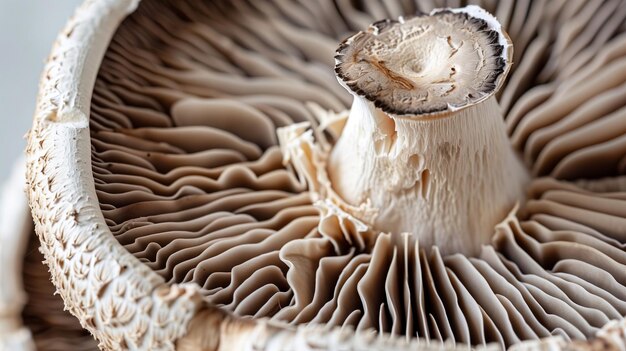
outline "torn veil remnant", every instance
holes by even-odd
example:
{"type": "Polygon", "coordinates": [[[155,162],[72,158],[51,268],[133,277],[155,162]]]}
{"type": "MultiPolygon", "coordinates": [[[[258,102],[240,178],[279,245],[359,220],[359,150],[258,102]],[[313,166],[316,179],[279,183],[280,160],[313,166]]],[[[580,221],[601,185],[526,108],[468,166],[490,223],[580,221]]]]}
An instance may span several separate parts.
{"type": "Polygon", "coordinates": [[[476,255],[482,245],[489,242],[494,228],[524,195],[523,190],[528,180],[527,172],[514,152],[507,137],[501,111],[494,95],[503,82],[511,64],[512,44],[494,17],[475,5],[459,9],[434,10],[431,14],[395,21],[380,21],[344,41],[337,50],[335,70],[340,81],[355,97],[343,132],[331,152],[326,165],[331,188],[348,204],[357,208],[368,207],[369,211],[355,211],[342,207],[380,232],[391,232],[394,236],[407,231],[424,247],[438,246],[443,254],[458,253],[476,255]]]}

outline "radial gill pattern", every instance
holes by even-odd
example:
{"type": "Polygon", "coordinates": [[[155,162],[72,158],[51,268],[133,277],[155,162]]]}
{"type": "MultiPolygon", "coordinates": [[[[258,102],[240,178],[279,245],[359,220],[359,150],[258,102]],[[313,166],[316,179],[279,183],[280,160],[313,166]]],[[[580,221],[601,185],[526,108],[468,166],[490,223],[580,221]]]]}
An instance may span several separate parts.
{"type": "Polygon", "coordinates": [[[209,302],[240,315],[273,318],[293,323],[323,323],[476,345],[494,341],[505,346],[523,340],[558,335],[579,340],[591,336],[609,320],[626,315],[626,192],[626,157],[626,0],[392,1],[317,0],[145,1],[118,29],[103,60],[94,90],[91,109],[92,163],[96,189],[105,219],[120,244],[169,282],[196,282],[209,302]],[[337,82],[333,72],[335,47],[343,38],[377,20],[475,2],[496,16],[514,41],[514,68],[499,98],[512,141],[536,176],[551,176],[532,183],[529,201],[496,228],[493,240],[478,257],[446,256],[385,234],[369,233],[356,222],[313,206],[305,180],[284,164],[275,129],[303,121],[319,126],[319,110],[341,112],[349,106],[351,97],[337,82]],[[566,180],[605,178],[611,179],[566,182],[566,180]]]}

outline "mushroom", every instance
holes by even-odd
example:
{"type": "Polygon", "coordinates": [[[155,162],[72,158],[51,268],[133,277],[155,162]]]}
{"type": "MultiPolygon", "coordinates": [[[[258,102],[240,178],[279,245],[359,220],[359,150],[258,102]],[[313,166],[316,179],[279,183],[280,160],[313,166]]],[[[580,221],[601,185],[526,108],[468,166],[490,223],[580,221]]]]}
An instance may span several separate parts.
{"type": "Polygon", "coordinates": [[[92,336],[84,329],[73,316],[65,312],[63,300],[55,294],[55,287],[50,281],[47,267],[42,263],[43,255],[38,251],[39,241],[35,234],[24,190],[25,159],[19,158],[12,169],[10,179],[2,186],[0,212],[0,242],[0,260],[3,268],[0,273],[3,283],[0,287],[0,350],[24,351],[37,350],[96,350],[97,345],[92,336]]]}
{"type": "Polygon", "coordinates": [[[34,219],[52,279],[72,314],[99,340],[101,348],[198,349],[366,349],[467,346],[527,348],[624,347],[624,234],[624,161],[620,119],[625,6],[620,1],[479,1],[502,25],[484,11],[460,1],[405,2],[295,1],[169,2],[87,2],[60,38],[45,73],[34,125],[29,137],[29,195],[34,219]],[[342,89],[331,69],[337,42],[353,34],[338,50],[337,73],[349,92],[342,89]],[[433,28],[436,39],[420,33],[422,27],[433,28]],[[386,22],[420,10],[426,14],[386,22]],[[389,166],[387,171],[367,163],[373,160],[389,166]],[[516,52],[512,53],[504,29],[509,33],[516,52]],[[418,35],[395,42],[397,34],[418,35]],[[552,176],[529,182],[529,176],[552,176]],[[426,66],[429,75],[417,77],[426,66]]]}
{"type": "MultiPolygon", "coordinates": [[[[29,221],[24,227],[28,243],[23,260],[22,274],[24,282],[24,291],[28,299],[21,313],[24,325],[31,332],[33,344],[22,350],[37,350],[58,351],[71,350],[86,351],[97,350],[97,343],[91,334],[82,327],[77,319],[66,311],[64,303],[61,297],[55,294],[56,289],[50,281],[50,275],[45,264],[43,255],[38,251],[39,243],[29,216],[29,221]]],[[[20,350],[15,348],[8,348],[12,350],[20,350]]]]}

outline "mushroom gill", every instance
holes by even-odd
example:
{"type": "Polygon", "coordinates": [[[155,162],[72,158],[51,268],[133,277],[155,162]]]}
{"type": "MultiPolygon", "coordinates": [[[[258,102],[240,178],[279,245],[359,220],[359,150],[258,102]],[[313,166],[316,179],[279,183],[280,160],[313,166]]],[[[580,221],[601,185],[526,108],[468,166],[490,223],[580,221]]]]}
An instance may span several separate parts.
{"type": "Polygon", "coordinates": [[[509,34],[515,48],[510,74],[497,96],[512,143],[535,176],[552,176],[532,181],[529,198],[518,214],[510,211],[495,228],[495,235],[472,256],[445,252],[404,235],[380,234],[362,221],[310,191],[316,181],[297,169],[313,171],[321,163],[315,148],[331,148],[340,137],[352,98],[337,82],[333,70],[335,49],[341,40],[379,20],[430,11],[434,8],[467,6],[464,1],[236,1],[146,1],[120,25],[100,66],[91,104],[92,169],[101,210],[113,234],[126,249],[169,282],[196,282],[208,302],[241,316],[269,317],[290,323],[316,323],[475,345],[495,342],[507,347],[520,341],[560,335],[568,339],[587,339],[609,321],[626,315],[626,251],[626,183],[619,176],[626,173],[624,108],[626,39],[626,4],[622,1],[474,1],[494,15],[509,34]],[[281,148],[279,141],[301,142],[296,148],[281,148]]]}

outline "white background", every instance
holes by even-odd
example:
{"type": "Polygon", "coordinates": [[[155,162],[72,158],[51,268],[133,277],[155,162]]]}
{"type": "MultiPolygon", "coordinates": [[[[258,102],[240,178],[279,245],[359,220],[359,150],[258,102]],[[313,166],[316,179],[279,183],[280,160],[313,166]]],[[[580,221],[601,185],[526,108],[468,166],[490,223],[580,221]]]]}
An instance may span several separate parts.
{"type": "Polygon", "coordinates": [[[38,81],[44,63],[57,34],[82,0],[0,0],[0,181],[4,181],[8,176],[13,163],[25,148],[25,141],[23,137],[31,125],[37,93],[38,81]]]}

